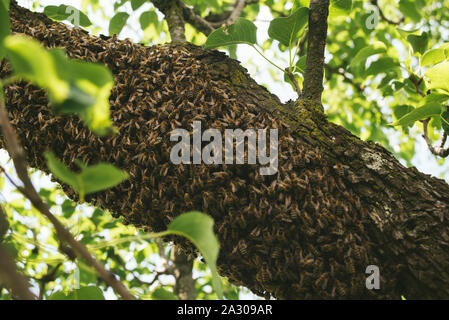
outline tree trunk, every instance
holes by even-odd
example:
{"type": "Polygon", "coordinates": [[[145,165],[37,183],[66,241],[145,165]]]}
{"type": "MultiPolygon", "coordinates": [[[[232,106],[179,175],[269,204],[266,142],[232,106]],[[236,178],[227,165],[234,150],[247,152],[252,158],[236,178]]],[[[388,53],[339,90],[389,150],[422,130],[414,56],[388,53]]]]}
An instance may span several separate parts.
{"type": "MultiPolygon", "coordinates": [[[[384,148],[374,143],[362,141],[342,127],[328,122],[319,105],[307,101],[285,104],[251,79],[237,62],[216,51],[207,51],[189,44],[145,46],[106,37],[93,37],[82,31],[53,22],[44,16],[19,7],[14,2],[10,4],[13,32],[28,34],[49,47],[66,47],[69,57],[103,63],[113,71],[116,83],[111,95],[111,115],[120,133],[108,138],[95,137],[76,117],[52,115],[45,93],[32,85],[23,82],[6,87],[6,100],[9,114],[27,152],[29,164],[48,173],[42,152],[50,149],[66,164],[74,168],[73,159],[90,164],[105,160],[127,171],[131,178],[117,187],[88,197],[88,201],[123,217],[125,222],[154,231],[163,230],[174,217],[186,211],[200,210],[213,216],[220,244],[219,271],[233,283],[246,286],[257,294],[285,299],[322,298],[365,298],[398,299],[403,295],[407,298],[449,298],[449,256],[448,251],[449,187],[444,181],[403,166],[384,148]],[[184,128],[190,131],[193,120],[201,120],[203,129],[214,128],[279,128],[279,171],[274,175],[260,175],[258,165],[216,165],[194,164],[173,165],[170,161],[170,130],[184,128]],[[377,265],[380,269],[380,290],[368,290],[365,286],[367,265],[377,265]]],[[[11,72],[4,61],[0,70],[0,78],[11,72]]],[[[70,188],[63,184],[64,191],[72,198],[78,198],[70,188]]],[[[188,251],[193,250],[186,240],[176,239],[188,251]]]]}

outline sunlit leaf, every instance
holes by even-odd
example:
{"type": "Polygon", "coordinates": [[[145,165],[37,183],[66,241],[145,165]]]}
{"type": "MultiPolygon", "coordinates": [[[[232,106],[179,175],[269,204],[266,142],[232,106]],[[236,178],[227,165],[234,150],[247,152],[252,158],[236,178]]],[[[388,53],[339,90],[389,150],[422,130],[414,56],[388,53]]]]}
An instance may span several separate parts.
{"type": "Polygon", "coordinates": [[[74,113],[84,120],[87,126],[95,133],[99,135],[107,135],[114,132],[109,112],[109,97],[113,84],[113,78],[111,72],[105,66],[69,59],[61,49],[55,49],[47,50],[37,41],[21,35],[16,35],[5,38],[5,47],[7,51],[7,55],[12,65],[16,75],[37,85],[47,90],[54,112],[68,114],[74,113]]]}
{"type": "Polygon", "coordinates": [[[364,64],[368,58],[376,54],[385,53],[386,51],[386,47],[384,43],[379,41],[376,41],[371,45],[364,48],[357,52],[357,53],[351,61],[350,65],[348,66],[351,68],[355,68],[360,66],[364,66],[364,64]]]}
{"type": "Polygon", "coordinates": [[[250,44],[252,45],[257,43],[257,29],[253,22],[243,18],[238,18],[235,23],[228,27],[222,27],[216,30],[209,35],[205,44],[204,49],[212,49],[224,46],[227,46],[235,44],[250,44]]]}
{"type": "Polygon", "coordinates": [[[165,289],[160,287],[161,288],[156,288],[151,294],[151,299],[154,300],[178,300],[177,296],[173,293],[165,289]]]}
{"type": "Polygon", "coordinates": [[[131,6],[133,10],[137,10],[139,8],[146,2],[148,1],[146,0],[131,0],[131,6]]]}
{"type": "Polygon", "coordinates": [[[68,97],[69,91],[69,84],[59,76],[56,64],[51,53],[40,45],[36,40],[20,35],[13,35],[6,38],[4,42],[6,50],[7,56],[14,70],[16,75],[37,85],[49,91],[50,99],[56,103],[60,103],[68,97]]]}
{"type": "Polygon", "coordinates": [[[289,47],[293,46],[299,39],[308,21],[308,16],[309,10],[305,6],[294,11],[290,16],[277,18],[271,21],[268,31],[269,36],[274,39],[277,40],[286,46],[289,47]]]}
{"type": "Polygon", "coordinates": [[[76,289],[68,293],[67,295],[60,291],[54,293],[47,299],[50,300],[105,300],[103,293],[100,288],[99,288],[95,286],[87,286],[79,289],[76,289]]]}
{"type": "Polygon", "coordinates": [[[421,66],[423,66],[423,67],[436,64],[446,60],[445,50],[441,48],[437,48],[439,49],[432,49],[425,52],[421,60],[421,66]]]}
{"type": "Polygon", "coordinates": [[[408,35],[407,39],[411,45],[414,53],[418,53],[422,54],[427,50],[428,42],[428,34],[425,32],[420,35],[416,35],[412,34],[413,35],[408,35]]]}
{"type": "Polygon", "coordinates": [[[120,34],[123,28],[126,24],[129,17],[129,14],[125,12],[119,12],[111,18],[109,25],[109,34],[111,35],[116,34],[116,35],[120,34]]]}
{"type": "Polygon", "coordinates": [[[190,240],[199,250],[204,258],[210,269],[213,277],[212,283],[215,291],[220,299],[222,297],[222,284],[216,268],[216,262],[218,257],[219,247],[219,243],[213,231],[213,219],[207,215],[199,212],[190,212],[178,216],[168,227],[168,232],[184,236],[190,240]]]}
{"type": "Polygon", "coordinates": [[[449,92],[449,61],[447,61],[436,65],[425,72],[425,75],[428,79],[428,81],[430,85],[430,89],[443,89],[449,92]]]}
{"type": "Polygon", "coordinates": [[[431,102],[413,110],[409,113],[404,116],[390,125],[395,126],[399,126],[397,125],[406,126],[412,124],[419,120],[423,120],[435,115],[439,115],[442,110],[441,104],[436,102],[431,102]]]}
{"type": "Polygon", "coordinates": [[[71,23],[77,26],[88,27],[92,25],[92,23],[86,14],[72,6],[68,6],[63,4],[58,6],[51,5],[44,8],[44,13],[50,18],[54,20],[59,21],[67,20],[71,23]]]}
{"type": "Polygon", "coordinates": [[[147,12],[143,12],[140,17],[139,20],[142,30],[145,30],[151,23],[155,23],[158,22],[158,17],[156,12],[154,11],[145,11],[147,12]]]}
{"type": "Polygon", "coordinates": [[[1,61],[5,54],[5,51],[3,43],[4,39],[9,35],[10,31],[10,25],[9,12],[8,14],[9,8],[9,0],[2,0],[4,1],[0,1],[0,59],[1,61]]]}
{"type": "Polygon", "coordinates": [[[418,9],[414,0],[400,0],[399,3],[399,9],[403,15],[409,18],[413,21],[418,23],[421,19],[421,15],[418,9]]]}
{"type": "Polygon", "coordinates": [[[101,163],[91,166],[81,166],[81,173],[74,173],[55,157],[53,153],[47,151],[45,155],[48,167],[54,176],[60,180],[70,185],[75,191],[81,195],[85,195],[111,188],[122,182],[128,178],[128,174],[123,171],[118,169],[111,165],[106,163],[101,163]]]}

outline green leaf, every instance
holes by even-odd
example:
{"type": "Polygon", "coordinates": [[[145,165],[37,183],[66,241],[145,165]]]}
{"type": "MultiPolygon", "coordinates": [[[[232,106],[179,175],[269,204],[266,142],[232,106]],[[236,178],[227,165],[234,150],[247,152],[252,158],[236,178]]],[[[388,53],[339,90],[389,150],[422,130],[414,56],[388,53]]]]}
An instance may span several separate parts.
{"type": "Polygon", "coordinates": [[[44,8],[44,14],[50,18],[54,20],[59,21],[67,20],[71,23],[76,26],[88,27],[92,25],[92,23],[86,14],[72,6],[62,5],[57,6],[51,5],[44,8]]]}
{"type": "Polygon", "coordinates": [[[103,293],[100,288],[99,288],[95,286],[87,286],[79,289],[76,289],[72,291],[67,295],[60,291],[54,293],[47,299],[50,300],[105,300],[103,293]]]}
{"type": "Polygon", "coordinates": [[[151,294],[151,299],[154,300],[178,300],[178,298],[174,293],[167,290],[163,288],[156,288],[151,294]]]}
{"type": "Polygon", "coordinates": [[[441,48],[437,48],[439,49],[432,49],[425,52],[421,60],[421,66],[423,67],[436,64],[446,60],[445,50],[441,48]]]}
{"type": "Polygon", "coordinates": [[[305,27],[308,22],[308,17],[309,9],[305,7],[301,7],[294,11],[290,16],[286,17],[282,17],[272,20],[269,26],[268,33],[270,37],[278,41],[286,46],[291,48],[299,39],[305,27]]]}
{"type": "Polygon", "coordinates": [[[53,153],[47,151],[44,155],[47,160],[47,165],[49,169],[55,177],[65,183],[70,185],[76,192],[82,196],[111,188],[119,184],[128,178],[128,174],[121,170],[107,163],[100,163],[96,165],[87,167],[86,165],[81,166],[81,173],[74,173],[55,157],[53,153]]]}
{"type": "Polygon", "coordinates": [[[415,22],[416,23],[420,21],[421,19],[421,15],[416,6],[415,1],[411,0],[400,0],[399,5],[399,9],[403,15],[409,18],[415,22]]]}
{"type": "Polygon", "coordinates": [[[436,102],[431,102],[424,105],[413,110],[398,120],[391,124],[391,126],[396,126],[400,125],[405,126],[410,125],[419,120],[422,120],[435,115],[439,115],[442,110],[441,104],[436,102]]]}
{"type": "Polygon", "coordinates": [[[69,185],[73,187],[75,191],[79,193],[80,189],[79,182],[76,174],[71,171],[61,162],[56,158],[54,154],[50,152],[46,152],[44,155],[47,161],[48,168],[56,178],[69,185]]]}
{"type": "Polygon", "coordinates": [[[158,22],[158,17],[156,12],[154,11],[145,11],[147,12],[143,12],[140,17],[139,20],[142,30],[144,30],[152,23],[158,22]]]}
{"type": "Polygon", "coordinates": [[[7,54],[15,72],[18,76],[35,84],[48,91],[51,104],[55,112],[64,114],[73,113],[79,116],[93,132],[99,135],[109,135],[114,131],[109,111],[109,95],[114,83],[112,75],[109,69],[102,65],[69,59],[61,49],[54,49],[48,50],[42,47],[40,43],[28,37],[17,35],[5,38],[5,46],[7,54]]]}
{"type": "Polygon", "coordinates": [[[94,193],[99,191],[108,189],[117,185],[129,178],[128,174],[112,165],[105,163],[100,163],[93,166],[83,168],[80,175],[83,182],[84,189],[86,194],[94,193]]]}
{"type": "Polygon", "coordinates": [[[219,247],[219,243],[213,231],[213,219],[207,215],[199,212],[190,212],[178,216],[168,227],[168,232],[183,236],[189,239],[199,250],[204,258],[210,269],[212,274],[212,283],[215,291],[220,299],[222,298],[222,284],[216,268],[216,262],[218,257],[219,247]]]}
{"type": "Polygon", "coordinates": [[[411,44],[414,53],[418,53],[422,54],[427,50],[428,42],[428,33],[424,32],[420,35],[416,35],[412,34],[407,36],[407,41],[411,44]]]}
{"type": "Polygon", "coordinates": [[[76,210],[76,204],[75,204],[71,201],[67,199],[62,203],[61,207],[63,215],[66,218],[70,218],[76,210]]]}
{"type": "Polygon", "coordinates": [[[446,134],[449,134],[449,112],[445,111],[441,114],[441,123],[442,127],[446,134]]]}
{"type": "Polygon", "coordinates": [[[3,43],[4,39],[10,34],[10,28],[9,7],[9,0],[4,0],[0,1],[0,61],[2,60],[5,54],[5,51],[3,43]]]}
{"type": "Polygon", "coordinates": [[[400,65],[398,61],[388,56],[385,56],[371,63],[369,67],[366,71],[365,75],[376,75],[382,73],[387,73],[394,70],[400,67],[400,65]]]}
{"type": "Polygon", "coordinates": [[[114,131],[110,117],[109,96],[112,88],[114,84],[112,75],[109,69],[103,65],[68,59],[63,50],[53,48],[50,52],[57,63],[57,69],[60,76],[70,83],[70,89],[68,97],[61,103],[54,106],[54,110],[59,113],[66,114],[74,113],[81,117],[89,128],[95,133],[99,135],[109,135],[114,131]]]}
{"type": "Polygon", "coordinates": [[[6,38],[4,42],[8,59],[12,66],[16,75],[37,85],[49,91],[51,102],[61,103],[68,97],[69,91],[69,84],[59,77],[55,62],[50,52],[41,46],[36,40],[20,35],[13,35],[6,38]]]}
{"type": "Polygon", "coordinates": [[[222,27],[216,30],[210,34],[206,41],[204,48],[207,49],[212,49],[224,46],[227,46],[235,44],[244,44],[244,43],[253,45],[257,43],[257,28],[254,23],[246,19],[242,18],[238,18],[235,23],[228,27],[222,27]]]}
{"type": "Polygon", "coordinates": [[[393,108],[393,114],[397,120],[401,118],[415,109],[411,106],[407,105],[399,105],[394,107],[393,108]]]}
{"type": "Polygon", "coordinates": [[[384,53],[387,51],[384,43],[379,41],[376,41],[371,45],[364,48],[357,52],[355,56],[352,60],[349,66],[351,68],[364,67],[364,65],[367,59],[372,56],[376,54],[384,53]]]}
{"type": "Polygon", "coordinates": [[[351,11],[352,7],[352,0],[331,0],[330,2],[329,15],[332,16],[338,16],[342,15],[347,14],[351,11]]]}
{"type": "Polygon", "coordinates": [[[109,34],[112,35],[114,34],[119,35],[123,28],[126,24],[129,17],[129,14],[125,12],[119,12],[113,16],[110,21],[109,28],[109,34]]]}
{"type": "Polygon", "coordinates": [[[426,70],[425,75],[428,79],[428,82],[430,86],[430,89],[443,89],[449,92],[449,62],[447,61],[436,65],[430,69],[426,70]]]}
{"type": "Polygon", "coordinates": [[[425,103],[436,102],[440,103],[440,104],[448,100],[449,100],[449,95],[447,94],[445,94],[433,92],[425,97],[424,99],[425,103]]]}
{"type": "Polygon", "coordinates": [[[142,6],[147,0],[131,0],[131,6],[133,10],[136,10],[142,6]]]}

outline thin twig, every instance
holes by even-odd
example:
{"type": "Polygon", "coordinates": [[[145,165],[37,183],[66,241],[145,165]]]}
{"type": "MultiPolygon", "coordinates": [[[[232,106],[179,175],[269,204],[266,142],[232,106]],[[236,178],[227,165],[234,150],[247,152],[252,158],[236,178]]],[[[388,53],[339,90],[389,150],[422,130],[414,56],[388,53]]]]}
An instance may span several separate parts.
{"type": "Polygon", "coordinates": [[[217,21],[209,21],[207,17],[205,19],[196,13],[194,9],[188,6],[182,2],[178,3],[182,10],[184,20],[189,23],[199,31],[203,33],[207,36],[215,30],[223,26],[228,26],[234,23],[241,15],[246,5],[253,3],[255,3],[254,1],[236,0],[231,11],[224,15],[224,17],[220,17],[221,19],[217,21]]]}
{"type": "Polygon", "coordinates": [[[389,24],[394,25],[398,25],[404,22],[405,18],[403,17],[398,21],[393,21],[387,18],[384,14],[378,3],[378,0],[371,0],[371,3],[375,6],[376,6],[379,12],[380,17],[389,24]]]}
{"type": "Polygon", "coordinates": [[[286,72],[290,80],[293,84],[295,87],[296,91],[298,95],[298,98],[301,97],[302,93],[301,94],[301,89],[298,82],[297,81],[294,76],[289,67],[285,68],[285,72],[286,72]]]}
{"type": "MultiPolygon", "coordinates": [[[[23,187],[16,184],[17,188],[25,197],[29,199],[33,206],[46,217],[47,217],[54,226],[60,240],[66,243],[71,247],[78,257],[82,258],[98,272],[99,276],[121,296],[124,300],[131,300],[136,299],[116,277],[113,273],[108,270],[99,262],[93,257],[84,245],[76,240],[72,235],[50,211],[49,207],[41,198],[34,187],[28,174],[25,154],[23,149],[20,144],[17,136],[9,121],[7,112],[3,100],[3,91],[1,91],[0,106],[0,124],[6,147],[13,162],[18,176],[23,183],[23,187]]],[[[7,175],[11,182],[14,183],[11,178],[7,175]]]]}
{"type": "MultiPolygon", "coordinates": [[[[430,118],[426,118],[428,119],[422,121],[424,130],[423,138],[424,138],[426,142],[428,147],[432,154],[445,158],[449,156],[449,148],[446,149],[440,145],[440,147],[435,147],[432,143],[428,135],[428,123],[430,122],[430,118]]],[[[445,139],[443,136],[443,140],[445,141],[445,139]]]]}

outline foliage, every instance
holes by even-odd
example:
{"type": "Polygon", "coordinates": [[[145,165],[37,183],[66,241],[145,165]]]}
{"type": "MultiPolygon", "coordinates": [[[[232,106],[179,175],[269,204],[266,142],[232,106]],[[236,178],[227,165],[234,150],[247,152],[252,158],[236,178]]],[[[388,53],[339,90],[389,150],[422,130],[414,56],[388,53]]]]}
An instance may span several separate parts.
{"type": "MultiPolygon", "coordinates": [[[[428,135],[433,142],[439,140],[444,132],[449,133],[449,51],[448,0],[420,0],[378,1],[378,8],[369,1],[355,0],[331,0],[326,56],[326,75],[323,101],[328,119],[343,126],[361,138],[381,143],[408,165],[421,161],[428,151],[416,149],[422,144],[422,121],[430,118],[428,135]]],[[[307,30],[309,0],[263,0],[248,4],[233,25],[220,27],[207,37],[190,25],[186,25],[186,36],[188,41],[206,48],[224,48],[233,57],[242,60],[250,56],[245,65],[257,80],[284,96],[289,88],[290,77],[279,77],[278,70],[292,72],[301,85],[305,68],[307,43],[302,41],[307,30]],[[245,51],[249,44],[271,63],[261,69],[251,53],[245,51]]],[[[105,67],[68,60],[61,50],[45,50],[34,41],[24,37],[10,36],[7,15],[8,0],[0,0],[0,58],[6,55],[12,64],[17,76],[47,89],[55,113],[76,113],[96,134],[105,135],[115,133],[109,118],[108,96],[114,80],[105,67]]],[[[59,189],[48,183],[40,191],[61,220],[140,298],[168,298],[173,292],[173,281],[160,279],[149,285],[163,255],[172,249],[168,246],[163,253],[152,239],[146,239],[143,232],[127,227],[100,210],[74,203],[64,197],[59,189]]],[[[3,203],[11,225],[4,241],[16,256],[23,272],[33,279],[34,286],[38,288],[45,276],[54,272],[44,287],[44,296],[48,299],[55,292],[62,291],[65,297],[74,297],[77,285],[87,288],[98,286],[107,299],[113,295],[85,263],[79,260],[77,265],[58,252],[58,240],[50,227],[24,199],[15,195],[3,203]]],[[[163,16],[149,1],[129,0],[114,0],[109,7],[101,7],[98,0],[82,0],[79,23],[92,33],[115,34],[148,45],[169,41],[169,32],[163,16]]],[[[51,171],[81,194],[97,191],[120,182],[126,176],[114,170],[100,170],[95,175],[108,171],[111,179],[87,188],[81,174],[70,172],[49,154],[51,171]]],[[[233,9],[234,0],[182,0],[186,5],[193,6],[198,15],[212,20],[233,9]]],[[[212,260],[210,273],[202,263],[195,261],[197,296],[202,300],[220,296],[210,290],[216,279],[212,258],[203,253],[206,260],[212,260]]],[[[34,1],[35,7],[41,9],[52,19],[68,21],[67,5],[45,7],[43,1],[34,1]]],[[[242,289],[230,285],[224,280],[224,297],[237,300],[242,289]]],[[[435,163],[435,170],[443,174],[448,171],[442,160],[438,158],[441,168],[435,163]]],[[[77,162],[84,173],[88,168],[77,162]]],[[[0,297],[9,298],[7,291],[0,297]]],[[[6,191],[12,187],[6,184],[6,191]]]]}
{"type": "MultiPolygon", "coordinates": [[[[1,80],[0,87],[21,80],[26,80],[41,87],[48,92],[50,102],[55,112],[65,114],[74,114],[83,119],[93,132],[99,135],[113,134],[109,111],[108,97],[113,86],[112,76],[107,67],[68,59],[62,49],[45,49],[37,41],[21,35],[9,35],[9,24],[2,23],[4,28],[0,38],[0,54],[6,53],[6,57],[11,64],[14,72],[10,78],[1,80]]],[[[218,298],[222,298],[222,285],[216,269],[219,244],[213,232],[213,220],[205,214],[194,212],[181,215],[170,224],[167,231],[157,234],[138,235],[135,239],[153,238],[173,234],[185,236],[197,246],[212,270],[212,285],[216,292],[218,298]]],[[[84,196],[113,187],[129,178],[126,173],[107,163],[100,163],[93,166],[87,166],[79,161],[74,161],[80,169],[80,173],[72,172],[50,152],[45,153],[48,167],[54,176],[72,187],[80,195],[80,203],[84,202],[84,196]]],[[[56,291],[47,298],[51,300],[105,299],[102,290],[97,286],[84,286],[80,288],[80,269],[77,269],[76,288],[66,293],[67,287],[61,291],[56,291]]],[[[40,283],[40,295],[42,299],[46,294],[45,287],[48,282],[56,280],[59,269],[64,260],[63,259],[47,273],[36,281],[40,283]]],[[[111,20],[109,33],[120,33],[129,15],[125,13],[118,13],[111,20]]],[[[58,7],[50,6],[44,9],[45,13],[57,20],[64,20],[68,18],[64,13],[69,11],[67,6],[62,5],[58,7]]],[[[6,226],[11,228],[12,232],[3,230],[2,239],[12,251],[12,255],[17,258],[18,246],[7,240],[13,236],[15,225],[10,226],[8,221],[2,221],[2,227],[6,226]]],[[[77,257],[66,255],[95,280],[95,273],[90,266],[77,257]]],[[[75,206],[65,200],[61,207],[66,218],[73,214],[75,206]]],[[[0,2],[0,14],[3,21],[10,21],[6,1],[0,2]]],[[[112,251],[113,257],[123,266],[125,261],[113,252],[113,246],[108,246],[108,254],[112,251]]],[[[43,189],[42,194],[48,205],[57,204],[48,197],[48,193],[43,189]]],[[[83,13],[83,26],[89,26],[88,19],[83,13]]],[[[93,236],[89,234],[82,235],[82,243],[93,236]]],[[[63,242],[57,245],[61,252],[66,252],[63,242]]],[[[143,4],[134,1],[132,6],[135,10],[143,4]]],[[[168,291],[160,287],[157,292],[166,292],[163,296],[167,297],[168,291]]],[[[22,218],[26,210],[24,206],[19,209],[22,218]]],[[[126,279],[122,270],[116,274],[126,279]]],[[[104,227],[109,231],[113,228],[113,224],[104,227]]],[[[34,243],[38,249],[38,240],[34,237],[34,243]]],[[[31,207],[30,211],[36,214],[37,210],[31,207]]],[[[154,292],[152,297],[156,298],[158,294],[154,292]]],[[[103,247],[97,243],[96,248],[103,247]]],[[[32,230],[25,227],[26,232],[32,230]]],[[[26,261],[31,261],[27,256],[26,261]]],[[[3,101],[3,91],[1,97],[3,101]]]]}

